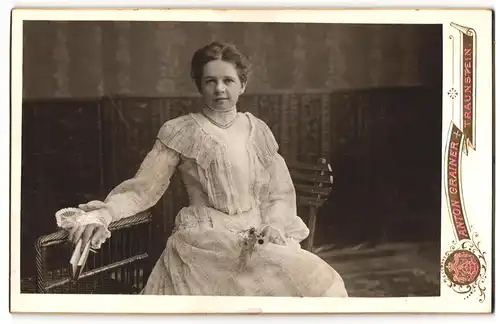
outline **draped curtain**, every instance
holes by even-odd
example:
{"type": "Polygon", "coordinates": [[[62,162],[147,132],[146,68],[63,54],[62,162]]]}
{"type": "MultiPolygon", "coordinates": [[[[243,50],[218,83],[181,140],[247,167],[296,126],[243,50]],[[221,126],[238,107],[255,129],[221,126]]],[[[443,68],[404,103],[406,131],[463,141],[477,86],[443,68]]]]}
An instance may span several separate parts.
{"type": "Polygon", "coordinates": [[[337,90],[403,86],[440,85],[441,79],[436,77],[435,70],[440,70],[442,56],[433,49],[441,48],[441,36],[433,25],[372,25],[326,24],[257,23],[177,22],[144,22],[110,21],[99,22],[77,21],[31,21],[24,24],[24,88],[24,98],[87,97],[113,96],[117,95],[147,97],[192,96],[197,93],[189,77],[189,64],[194,51],[214,39],[233,43],[252,59],[254,67],[248,93],[261,94],[311,91],[327,92],[337,90]]]}

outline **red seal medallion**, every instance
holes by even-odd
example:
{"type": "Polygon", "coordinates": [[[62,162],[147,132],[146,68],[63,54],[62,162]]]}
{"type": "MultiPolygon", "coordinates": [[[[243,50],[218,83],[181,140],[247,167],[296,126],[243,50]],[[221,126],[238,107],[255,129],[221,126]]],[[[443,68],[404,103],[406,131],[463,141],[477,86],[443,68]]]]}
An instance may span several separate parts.
{"type": "Polygon", "coordinates": [[[450,280],[455,284],[460,285],[467,285],[471,284],[478,278],[480,271],[480,262],[477,256],[471,252],[466,250],[457,250],[450,254],[446,260],[444,265],[444,269],[445,273],[450,280]]]}

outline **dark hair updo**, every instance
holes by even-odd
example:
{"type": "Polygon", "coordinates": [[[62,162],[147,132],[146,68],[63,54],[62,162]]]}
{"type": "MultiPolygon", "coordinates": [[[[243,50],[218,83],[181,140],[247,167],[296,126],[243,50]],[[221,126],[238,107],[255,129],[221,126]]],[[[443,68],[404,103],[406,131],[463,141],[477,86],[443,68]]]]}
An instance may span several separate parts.
{"type": "Polygon", "coordinates": [[[195,83],[199,91],[201,91],[201,81],[203,77],[203,67],[209,62],[215,60],[222,60],[231,63],[235,66],[239,79],[242,84],[246,84],[250,73],[251,64],[250,60],[233,45],[232,44],[215,41],[197,50],[194,54],[191,61],[191,76],[195,83]]]}

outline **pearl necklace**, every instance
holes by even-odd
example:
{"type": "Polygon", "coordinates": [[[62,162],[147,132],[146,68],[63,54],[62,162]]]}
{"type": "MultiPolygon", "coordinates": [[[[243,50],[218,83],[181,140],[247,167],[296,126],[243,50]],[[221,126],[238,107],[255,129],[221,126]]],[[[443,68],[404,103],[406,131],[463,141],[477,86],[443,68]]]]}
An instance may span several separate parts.
{"type": "Polygon", "coordinates": [[[225,129],[229,128],[230,127],[235,123],[238,116],[238,113],[229,123],[225,124],[222,124],[213,119],[205,113],[206,112],[202,110],[202,115],[208,119],[212,124],[220,128],[225,129]]]}

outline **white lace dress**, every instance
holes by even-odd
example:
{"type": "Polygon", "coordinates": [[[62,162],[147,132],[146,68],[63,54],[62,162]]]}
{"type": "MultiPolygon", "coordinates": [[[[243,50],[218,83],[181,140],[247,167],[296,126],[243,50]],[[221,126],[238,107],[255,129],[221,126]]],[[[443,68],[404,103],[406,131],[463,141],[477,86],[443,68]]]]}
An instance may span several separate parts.
{"type": "Polygon", "coordinates": [[[171,177],[176,170],[180,172],[188,193],[190,205],[180,210],[175,220],[175,228],[167,243],[166,248],[154,267],[142,293],[164,295],[303,296],[307,297],[328,296],[347,297],[342,278],[332,267],[317,256],[301,248],[299,242],[308,236],[309,230],[297,214],[295,192],[285,161],[278,153],[278,146],[272,133],[266,124],[249,113],[239,113],[240,124],[244,121],[247,131],[232,132],[214,127],[202,114],[189,114],[166,122],[160,130],[154,146],[146,157],[134,178],[125,181],[112,190],[104,202],[93,201],[80,207],[100,213],[98,218],[106,225],[116,220],[134,215],[155,205],[167,189],[171,177]],[[241,253],[247,232],[252,226],[258,230],[264,226],[270,226],[285,239],[285,243],[273,243],[255,244],[253,252],[242,261],[241,253]]]}

